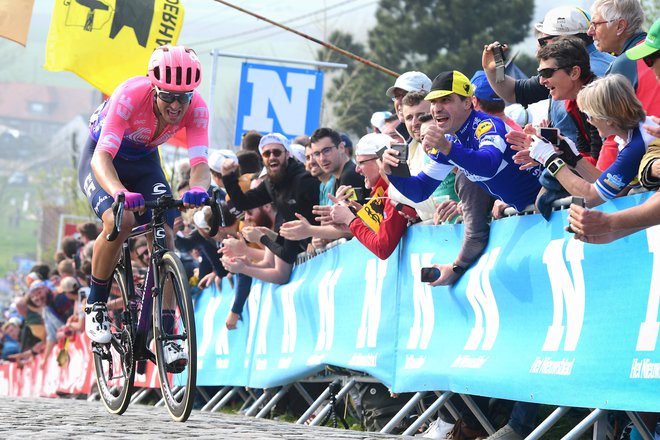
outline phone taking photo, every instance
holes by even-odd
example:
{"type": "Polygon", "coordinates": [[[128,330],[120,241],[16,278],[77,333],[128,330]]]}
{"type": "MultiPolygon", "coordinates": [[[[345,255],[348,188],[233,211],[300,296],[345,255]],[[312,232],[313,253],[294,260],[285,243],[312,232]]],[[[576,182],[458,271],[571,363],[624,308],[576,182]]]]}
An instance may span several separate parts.
{"type": "Polygon", "coordinates": [[[560,145],[559,128],[543,127],[540,130],[540,136],[544,139],[551,144],[556,146],[560,145]]]}
{"type": "Polygon", "coordinates": [[[399,165],[396,167],[391,167],[391,174],[398,177],[410,177],[411,175],[409,167],[407,162],[408,160],[408,145],[403,143],[392,143],[391,148],[399,152],[398,158],[399,160],[399,165]]]}
{"type": "Polygon", "coordinates": [[[504,49],[501,44],[497,43],[497,44],[493,45],[492,50],[496,66],[496,82],[499,83],[503,82],[505,78],[505,60],[504,49]]]}
{"type": "MultiPolygon", "coordinates": [[[[586,202],[584,198],[582,197],[574,196],[572,197],[571,198],[571,204],[574,204],[582,207],[586,207],[586,202]]],[[[570,223],[569,224],[566,230],[570,233],[574,233],[577,232],[573,230],[570,223]]]]}
{"type": "Polygon", "coordinates": [[[439,278],[441,274],[439,269],[435,267],[422,267],[421,270],[420,278],[422,282],[430,283],[435,281],[439,278]]]}

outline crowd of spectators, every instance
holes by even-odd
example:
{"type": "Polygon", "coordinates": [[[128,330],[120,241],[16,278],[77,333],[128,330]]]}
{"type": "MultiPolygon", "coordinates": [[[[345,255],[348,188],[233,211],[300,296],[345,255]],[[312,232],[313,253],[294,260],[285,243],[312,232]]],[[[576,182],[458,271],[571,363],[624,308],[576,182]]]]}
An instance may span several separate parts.
{"type": "MultiPolygon", "coordinates": [[[[547,220],[552,214],[552,202],[568,194],[585,198],[587,208],[600,205],[641,185],[655,191],[660,180],[660,119],[660,20],[656,20],[648,35],[642,29],[644,14],[638,0],[595,0],[590,14],[575,6],[554,7],[536,27],[538,75],[520,81],[500,73],[493,52],[503,47],[496,42],[484,42],[482,69],[469,76],[455,70],[425,73],[410,71],[400,75],[389,89],[377,92],[392,97],[393,109],[374,111],[369,130],[354,146],[349,136],[337,128],[323,127],[291,141],[279,133],[246,132],[239,150],[214,150],[209,159],[213,187],[220,188],[221,226],[216,236],[209,237],[210,210],[206,207],[184,213],[175,221],[176,247],[183,260],[195,293],[228,276],[235,293],[234,305],[226,319],[227,329],[235,329],[240,322],[253,278],[282,285],[288,281],[298,253],[320,249],[338,238],[356,238],[382,260],[392,254],[408,226],[418,222],[439,224],[463,219],[464,233],[462,246],[454,261],[434,264],[440,274],[430,285],[452,285],[479,259],[488,242],[490,220],[500,217],[507,206],[519,212],[535,206],[547,220]],[[547,113],[543,119],[530,121],[528,112],[507,111],[514,102],[525,106],[547,99],[547,113]],[[540,128],[558,128],[557,142],[543,136],[540,128]]],[[[93,223],[79,226],[79,237],[65,237],[57,256],[57,269],[36,265],[23,283],[24,294],[15,299],[2,327],[3,359],[19,361],[41,352],[50,353],[59,340],[81,330],[80,312],[90,271],[92,242],[99,232],[93,223]]],[[[569,220],[577,239],[595,243],[604,243],[660,222],[658,195],[653,195],[645,204],[612,215],[573,205],[569,220]]],[[[509,421],[491,439],[520,439],[535,427],[536,405],[516,403],[509,421]]],[[[132,239],[130,247],[136,281],[143,277],[150,253],[145,238],[132,239]]],[[[181,193],[188,189],[189,167],[179,166],[174,187],[181,193]]],[[[450,430],[467,438],[468,427],[444,423],[444,433],[428,431],[428,437],[446,435],[450,430]]],[[[651,430],[658,416],[646,415],[651,430]]]]}

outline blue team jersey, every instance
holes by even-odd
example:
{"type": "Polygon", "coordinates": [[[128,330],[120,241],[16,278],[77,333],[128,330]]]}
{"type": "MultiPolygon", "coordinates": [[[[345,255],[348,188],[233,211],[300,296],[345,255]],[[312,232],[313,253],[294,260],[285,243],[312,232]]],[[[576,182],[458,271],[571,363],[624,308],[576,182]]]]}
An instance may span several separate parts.
{"type": "Polygon", "coordinates": [[[639,186],[637,176],[640,163],[650,144],[654,142],[660,142],[658,139],[646,132],[642,125],[647,124],[653,126],[657,125],[651,119],[647,117],[646,121],[642,122],[639,126],[629,131],[626,141],[617,136],[615,139],[618,145],[618,153],[616,159],[601,175],[594,184],[597,191],[601,198],[606,201],[614,198],[627,186],[639,186]]]}
{"type": "Polygon", "coordinates": [[[463,171],[468,179],[480,185],[493,196],[521,211],[533,203],[541,187],[539,182],[540,168],[536,167],[526,170],[520,170],[511,157],[516,153],[506,141],[505,136],[508,129],[502,120],[494,116],[473,110],[463,125],[454,136],[446,135],[453,145],[448,155],[440,153],[430,154],[431,162],[416,176],[405,178],[389,176],[390,181],[400,192],[413,201],[425,200],[456,166],[463,171]]]}

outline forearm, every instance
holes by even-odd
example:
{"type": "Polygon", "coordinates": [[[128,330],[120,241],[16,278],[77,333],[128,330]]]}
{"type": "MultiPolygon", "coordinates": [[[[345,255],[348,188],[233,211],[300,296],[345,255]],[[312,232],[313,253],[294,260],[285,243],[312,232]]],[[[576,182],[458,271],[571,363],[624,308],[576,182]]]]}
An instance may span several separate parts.
{"type": "Polygon", "coordinates": [[[426,175],[422,172],[416,176],[405,178],[388,175],[389,182],[400,192],[412,201],[417,203],[428,199],[442,181],[436,180],[426,175]]]}
{"type": "Polygon", "coordinates": [[[276,263],[274,267],[267,268],[263,268],[251,265],[246,265],[242,271],[243,274],[260,280],[266,282],[276,284],[284,284],[288,282],[293,265],[283,262],[280,258],[281,264],[276,263]]]}
{"type": "Polygon", "coordinates": [[[593,184],[588,182],[575,174],[565,165],[555,176],[566,190],[572,195],[575,196],[583,197],[588,207],[593,207],[602,204],[605,200],[601,197],[593,184]]]}
{"type": "Polygon", "coordinates": [[[310,237],[325,239],[330,240],[336,240],[342,238],[348,238],[352,236],[352,234],[344,231],[339,230],[331,225],[320,226],[310,225],[310,237]]]}
{"type": "Polygon", "coordinates": [[[660,193],[655,193],[643,204],[627,209],[610,214],[610,228],[613,232],[631,230],[627,233],[633,233],[640,229],[650,227],[660,223],[660,193]]]}
{"type": "Polygon", "coordinates": [[[599,178],[602,173],[602,171],[597,168],[592,163],[587,160],[582,159],[578,161],[575,167],[575,171],[577,171],[583,179],[589,183],[593,183],[599,178]]]}
{"type": "Polygon", "coordinates": [[[494,68],[492,69],[484,69],[489,83],[497,95],[506,101],[511,103],[516,102],[515,95],[515,80],[513,77],[506,75],[503,82],[499,83],[496,82],[496,72],[494,68]]]}
{"type": "Polygon", "coordinates": [[[199,163],[191,167],[189,183],[191,188],[197,186],[206,189],[210,186],[210,171],[207,163],[199,163]]]}
{"type": "Polygon", "coordinates": [[[488,243],[490,230],[489,219],[493,203],[493,199],[484,189],[474,182],[470,181],[461,170],[456,177],[456,187],[457,193],[463,204],[463,215],[464,235],[460,250],[455,262],[463,268],[468,268],[481,256],[488,243]]]}

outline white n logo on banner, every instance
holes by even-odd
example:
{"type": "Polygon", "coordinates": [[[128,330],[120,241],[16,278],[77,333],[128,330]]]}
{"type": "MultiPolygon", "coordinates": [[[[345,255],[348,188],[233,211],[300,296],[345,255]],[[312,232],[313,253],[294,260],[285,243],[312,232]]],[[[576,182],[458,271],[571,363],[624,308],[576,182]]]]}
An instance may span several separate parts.
{"type": "Polygon", "coordinates": [[[248,127],[263,132],[273,132],[273,119],[268,117],[268,111],[271,106],[276,115],[284,133],[304,133],[306,120],[300,114],[300,109],[307,109],[309,92],[316,87],[316,79],[314,75],[290,72],[286,73],[286,86],[291,89],[291,97],[290,101],[277,72],[271,70],[257,69],[249,69],[247,76],[247,81],[253,84],[253,89],[251,105],[251,114],[244,116],[243,127],[248,127]]]}
{"type": "Polygon", "coordinates": [[[585,291],[584,276],[581,262],[584,260],[584,243],[570,238],[566,247],[566,261],[570,264],[572,277],[569,273],[564,260],[563,250],[565,239],[559,239],[550,241],[544,252],[543,262],[547,267],[548,274],[552,289],[553,305],[553,318],[552,323],[549,327],[542,351],[555,351],[559,350],[564,331],[563,320],[565,305],[566,313],[566,334],[564,344],[564,351],[575,351],[580,336],[584,318],[585,298],[585,291]]]}
{"type": "Polygon", "coordinates": [[[427,348],[434,329],[435,313],[431,286],[427,283],[422,283],[420,277],[422,267],[428,267],[432,265],[431,260],[435,253],[426,253],[422,254],[412,253],[410,257],[411,270],[413,275],[413,300],[414,314],[413,323],[410,329],[409,336],[406,348],[409,350],[421,349],[423,350],[427,348]]]}
{"type": "Polygon", "coordinates": [[[259,324],[257,336],[256,351],[256,355],[267,355],[267,331],[272,305],[272,293],[273,285],[269,283],[267,292],[262,293],[262,298],[259,317],[259,324]]]}
{"type": "Polygon", "coordinates": [[[475,317],[475,324],[464,347],[465,350],[478,350],[481,343],[481,350],[491,350],[499,331],[499,312],[489,279],[490,273],[494,266],[501,248],[497,247],[490,252],[482,255],[475,267],[471,271],[466,292],[467,298],[474,311],[475,317]]]}
{"type": "Polygon", "coordinates": [[[332,348],[334,333],[334,291],[340,275],[343,270],[342,268],[338,268],[327,272],[323,275],[318,287],[319,315],[319,332],[315,351],[326,351],[332,348]]]}
{"type": "Polygon", "coordinates": [[[660,226],[655,226],[647,229],[647,236],[649,251],[653,256],[653,263],[651,283],[646,315],[645,321],[641,323],[636,348],[637,351],[655,351],[660,330],[660,322],[658,322],[660,307],[660,226]]]}
{"type": "Polygon", "coordinates": [[[252,351],[252,347],[256,326],[260,301],[261,301],[262,283],[253,282],[250,291],[247,302],[247,306],[250,319],[249,320],[249,329],[246,348],[245,352],[246,356],[246,367],[248,362],[248,356],[252,351]]]}
{"type": "Polygon", "coordinates": [[[356,349],[369,348],[375,348],[377,344],[377,335],[381,314],[381,299],[383,283],[387,270],[387,260],[371,259],[367,261],[365,272],[365,278],[366,282],[361,321],[357,333],[356,349]]]}
{"type": "Polygon", "coordinates": [[[297,319],[294,301],[294,293],[305,280],[301,279],[281,286],[280,290],[283,314],[283,330],[281,350],[283,354],[293,353],[295,348],[297,337],[297,319]]]}

